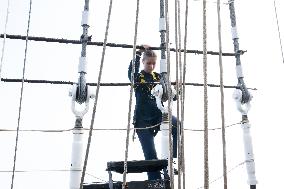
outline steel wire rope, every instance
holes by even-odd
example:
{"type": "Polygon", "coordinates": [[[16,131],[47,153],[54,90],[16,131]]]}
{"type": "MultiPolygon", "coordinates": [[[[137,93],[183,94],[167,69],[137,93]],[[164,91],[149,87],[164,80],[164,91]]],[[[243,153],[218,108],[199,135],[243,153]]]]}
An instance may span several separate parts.
{"type": "Polygon", "coordinates": [[[207,20],[206,22],[207,13],[206,0],[203,0],[203,68],[204,88],[204,187],[205,189],[209,189],[209,167],[208,163],[209,159],[208,154],[208,110],[208,101],[207,82],[207,20]]]}
{"type": "Polygon", "coordinates": [[[139,10],[140,4],[140,0],[137,0],[136,5],[136,12],[135,23],[133,48],[132,61],[131,80],[130,95],[129,99],[128,112],[128,118],[127,129],[126,144],[125,153],[124,166],[123,179],[123,183],[122,187],[123,189],[127,188],[126,182],[127,168],[128,151],[129,145],[130,126],[131,118],[132,107],[132,103],[134,87],[134,74],[135,66],[136,48],[137,37],[138,25],[139,10]]]}
{"type": "Polygon", "coordinates": [[[226,138],[225,121],[225,117],[224,96],[223,71],[222,49],[222,45],[221,24],[220,4],[220,0],[217,0],[217,6],[218,24],[218,33],[219,51],[219,61],[220,79],[220,85],[221,103],[221,112],[222,130],[222,142],[223,160],[223,169],[224,189],[227,189],[227,167],[226,148],[226,138]]]}
{"type": "MultiPolygon", "coordinates": [[[[58,133],[69,132],[74,130],[74,128],[70,128],[72,129],[19,129],[19,132],[35,132],[52,133],[58,133]]],[[[108,128],[110,129],[102,128],[93,128],[93,131],[124,131],[127,129],[119,128],[114,129],[108,128]]],[[[132,130],[143,130],[150,129],[156,127],[157,127],[161,124],[158,124],[150,126],[143,128],[129,128],[132,130]]],[[[13,132],[18,131],[15,129],[6,129],[0,128],[0,132],[13,132]]],[[[187,128],[183,129],[186,131],[198,132],[202,132],[205,130],[203,129],[185,129],[187,128]]],[[[238,125],[239,125],[243,122],[237,122],[239,123],[235,123],[225,126],[227,128],[232,127],[238,125]]],[[[208,131],[213,131],[220,130],[223,128],[219,127],[214,128],[208,129],[208,131]]],[[[89,131],[91,129],[87,128],[83,128],[83,130],[89,131]]]]}
{"type": "MultiPolygon", "coordinates": [[[[44,80],[28,79],[24,79],[25,84],[26,83],[35,84],[46,84],[71,85],[75,84],[77,82],[68,81],[50,80],[44,80]]],[[[100,83],[100,86],[109,86],[113,87],[120,86],[129,86],[132,84],[130,83],[100,83]]],[[[0,79],[4,82],[13,83],[21,82],[22,80],[20,79],[4,78],[0,79]]],[[[186,86],[190,86],[201,87],[205,85],[201,83],[194,83],[190,82],[192,83],[185,83],[186,86]]],[[[226,85],[224,85],[224,88],[233,88],[240,89],[240,86],[226,85]]],[[[208,87],[215,87],[219,88],[221,86],[218,84],[208,84],[208,87]]],[[[88,86],[96,86],[99,84],[97,83],[87,83],[88,86]]],[[[159,84],[159,82],[151,82],[151,84],[159,84]]],[[[171,82],[171,85],[176,85],[176,82],[171,82]]],[[[255,88],[249,88],[247,89],[254,90],[258,90],[255,88]]],[[[138,83],[134,83],[138,85],[140,84],[138,83]]],[[[146,84],[147,84],[147,82],[143,83],[146,84]]]]}
{"type": "Polygon", "coordinates": [[[96,113],[97,106],[99,94],[100,85],[102,74],[104,62],[105,53],[106,49],[106,45],[107,41],[108,33],[110,22],[111,13],[113,0],[110,0],[109,3],[108,14],[107,18],[107,22],[105,31],[104,42],[102,53],[101,61],[100,66],[98,78],[98,83],[96,91],[95,98],[92,115],[90,128],[89,133],[87,146],[85,156],[84,162],[81,179],[80,184],[80,189],[83,189],[83,184],[86,170],[88,159],[91,141],[92,137],[92,133],[94,125],[94,121],[96,113]]]}
{"type": "MultiPolygon", "coordinates": [[[[230,173],[237,168],[245,164],[247,162],[245,161],[242,162],[236,165],[230,169],[228,170],[226,174],[230,173]]],[[[220,176],[216,178],[209,182],[210,185],[216,182],[224,177],[224,175],[220,176]]],[[[196,189],[201,189],[205,187],[203,186],[199,187],[196,189]]]]}
{"type": "MultiPolygon", "coordinates": [[[[4,58],[5,48],[6,40],[7,28],[9,17],[10,4],[10,0],[8,0],[7,3],[6,15],[5,22],[3,38],[2,52],[1,56],[0,69],[0,80],[2,77],[2,69],[4,58]]],[[[1,85],[1,81],[0,83],[1,85]]]]}
{"type": "Polygon", "coordinates": [[[180,17],[180,2],[179,0],[175,0],[175,41],[176,49],[178,49],[178,51],[176,51],[176,92],[177,92],[176,96],[177,106],[177,145],[178,155],[177,162],[176,162],[178,166],[178,189],[181,189],[181,168],[180,164],[181,156],[180,150],[181,152],[180,137],[180,107],[181,100],[180,97],[180,84],[182,75],[181,70],[181,51],[180,53],[181,45],[181,36],[180,17]]]}
{"type": "Polygon", "coordinates": [[[283,49],[282,42],[280,30],[278,16],[278,12],[277,11],[276,4],[275,0],[274,1],[274,10],[277,24],[278,34],[279,41],[281,50],[282,60],[284,64],[284,60],[283,49]]]}
{"type": "MultiPolygon", "coordinates": [[[[184,148],[184,122],[185,98],[185,83],[186,71],[186,67],[187,59],[186,54],[184,51],[183,62],[183,68],[182,79],[181,98],[181,145],[181,157],[182,171],[183,179],[182,177],[183,185],[183,189],[185,189],[186,182],[185,177],[186,179],[185,158],[184,153],[185,155],[184,148]]],[[[186,0],[185,18],[184,27],[184,48],[188,47],[187,46],[187,37],[188,27],[187,29],[188,23],[188,0],[186,0]]]]}
{"type": "MultiPolygon", "coordinates": [[[[63,39],[64,38],[59,39],[53,38],[41,37],[29,36],[28,40],[36,41],[49,42],[65,43],[68,44],[68,43],[75,44],[81,44],[83,43],[79,40],[75,40],[63,39]]],[[[110,47],[129,48],[133,49],[133,45],[125,44],[107,43],[106,46],[110,47]]],[[[248,51],[244,50],[238,50],[238,52],[230,53],[224,53],[221,55],[226,56],[231,56],[242,55],[248,51]]],[[[199,54],[203,54],[203,51],[199,50],[195,50],[181,49],[181,52],[184,52],[193,54],[197,55],[199,54]]],[[[25,40],[25,36],[17,35],[13,35],[7,34],[6,37],[8,39],[12,39],[25,40]]],[[[89,45],[102,46],[105,44],[102,42],[93,42],[91,41],[87,43],[89,45]]],[[[219,52],[211,51],[207,51],[207,54],[214,55],[219,55],[219,52]]],[[[151,47],[148,49],[155,50],[160,50],[164,48],[160,47],[151,47]]],[[[178,50],[170,47],[170,51],[174,52],[178,50]]],[[[136,46],[137,49],[143,49],[143,46],[136,46]]],[[[2,34],[0,34],[0,38],[2,38],[5,36],[2,34]]]]}
{"type": "Polygon", "coordinates": [[[170,27],[169,20],[169,7],[168,0],[165,0],[165,13],[166,33],[166,55],[167,71],[166,80],[167,80],[166,84],[168,91],[167,89],[168,102],[168,106],[169,126],[169,142],[168,140],[169,146],[169,157],[168,159],[169,163],[169,167],[170,187],[173,188],[174,188],[174,183],[173,164],[173,157],[172,130],[172,124],[171,126],[172,118],[172,92],[170,82],[170,48],[169,46],[170,42],[169,37],[170,33],[169,28],[170,27]]]}
{"type": "MultiPolygon", "coordinates": [[[[19,129],[19,132],[35,132],[52,133],[69,132],[74,130],[74,128],[70,128],[72,129],[19,129]]],[[[127,129],[123,128],[114,128],[116,129],[108,128],[110,129],[104,128],[93,128],[93,131],[124,131],[127,129]]],[[[157,127],[161,124],[157,124],[155,125],[150,126],[143,128],[129,128],[132,130],[144,130],[156,127],[157,127]]],[[[18,131],[15,129],[8,129],[0,128],[0,132],[13,132],[18,131]]],[[[198,132],[202,132],[205,130],[203,129],[188,129],[186,128],[183,130],[187,131],[198,132]]],[[[240,124],[243,122],[237,122],[239,123],[235,123],[225,126],[225,128],[229,128],[240,124]]],[[[207,129],[210,131],[214,131],[223,129],[221,127],[217,127],[215,128],[207,129]]],[[[83,130],[85,130],[89,131],[91,129],[87,128],[83,128],[83,130]]]]}
{"type": "Polygon", "coordinates": [[[11,182],[11,189],[13,189],[14,184],[15,172],[17,156],[18,145],[19,137],[19,132],[21,117],[22,103],[23,99],[24,85],[24,81],[26,68],[26,64],[28,45],[28,39],[30,27],[31,15],[32,4],[32,0],[29,1],[29,6],[28,21],[26,33],[25,49],[24,56],[24,60],[22,72],[22,78],[20,94],[20,99],[18,113],[17,128],[15,145],[14,152],[13,169],[12,177],[11,182]]]}

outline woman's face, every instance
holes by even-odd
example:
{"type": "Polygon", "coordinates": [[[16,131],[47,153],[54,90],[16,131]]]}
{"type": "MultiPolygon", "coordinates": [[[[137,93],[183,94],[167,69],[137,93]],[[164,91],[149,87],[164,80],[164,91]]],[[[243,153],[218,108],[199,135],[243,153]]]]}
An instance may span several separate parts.
{"type": "Polygon", "coordinates": [[[152,73],[155,68],[156,63],[156,59],[158,58],[155,57],[148,57],[144,59],[143,62],[144,67],[144,71],[148,73],[152,73]]]}

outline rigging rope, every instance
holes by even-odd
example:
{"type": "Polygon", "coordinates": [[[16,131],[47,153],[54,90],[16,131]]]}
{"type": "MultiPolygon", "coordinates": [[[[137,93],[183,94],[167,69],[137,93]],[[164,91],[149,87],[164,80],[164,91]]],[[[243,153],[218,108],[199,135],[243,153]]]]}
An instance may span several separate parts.
{"type": "Polygon", "coordinates": [[[229,4],[230,17],[231,21],[231,25],[232,37],[234,46],[234,50],[236,53],[235,60],[236,58],[236,68],[238,83],[242,92],[242,100],[241,98],[242,103],[246,103],[250,101],[251,99],[251,97],[249,91],[248,91],[244,81],[244,77],[242,71],[241,61],[240,56],[237,52],[239,51],[239,39],[237,31],[236,18],[234,3],[234,0],[230,1],[231,0],[228,0],[229,4]]]}
{"type": "Polygon", "coordinates": [[[208,159],[209,161],[208,154],[208,103],[207,84],[207,34],[206,15],[206,0],[203,0],[203,67],[204,87],[204,187],[205,189],[209,189],[209,172],[208,159]]]}
{"type": "MultiPolygon", "coordinates": [[[[237,168],[245,164],[247,162],[245,161],[242,162],[233,167],[228,171],[227,171],[226,175],[227,174],[231,172],[237,168]]],[[[223,175],[221,176],[220,176],[216,178],[209,182],[209,184],[212,184],[216,182],[224,177],[224,175],[223,175]]],[[[204,188],[203,185],[202,187],[198,187],[197,189],[201,189],[204,188]]]]}
{"type": "MultiPolygon", "coordinates": [[[[43,132],[48,133],[65,132],[69,132],[74,130],[74,128],[70,128],[72,129],[52,129],[54,130],[48,129],[20,129],[17,131],[22,132],[43,132]]],[[[123,131],[128,129],[122,128],[117,128],[113,129],[109,128],[110,129],[104,128],[93,128],[93,131],[123,131]]],[[[161,124],[157,124],[157,125],[150,126],[143,128],[129,128],[132,130],[142,130],[157,127],[161,124]]],[[[0,128],[0,132],[14,132],[18,130],[14,129],[6,129],[2,128],[1,130],[0,128]]],[[[202,129],[188,129],[184,128],[185,131],[201,132],[205,131],[202,129]]],[[[236,123],[225,126],[225,128],[229,128],[236,125],[242,124],[242,122],[237,122],[239,123],[236,123]]],[[[220,130],[223,128],[221,127],[218,127],[209,129],[207,130],[212,131],[220,130]]],[[[88,131],[91,129],[87,128],[82,128],[82,130],[86,130],[88,131]]]]}
{"type": "Polygon", "coordinates": [[[278,33],[278,35],[281,49],[282,60],[284,64],[284,58],[283,51],[282,42],[280,30],[278,16],[276,5],[276,4],[275,0],[274,1],[274,8],[277,25],[278,33]]]}
{"type": "MultiPolygon", "coordinates": [[[[38,37],[37,37],[29,36],[28,39],[29,40],[37,41],[50,42],[64,43],[69,44],[67,43],[76,44],[81,44],[83,43],[79,40],[58,39],[54,38],[38,37]]],[[[129,48],[133,49],[133,45],[124,44],[108,43],[107,42],[106,46],[111,47],[129,48]]],[[[11,35],[7,34],[6,37],[6,38],[11,39],[18,39],[25,40],[26,38],[25,36],[17,35],[11,35]]],[[[244,55],[242,54],[246,53],[246,50],[239,50],[238,52],[234,53],[224,53],[221,55],[226,56],[236,56],[236,54],[244,55]]],[[[203,54],[203,51],[199,50],[193,50],[181,49],[181,53],[182,52],[186,51],[186,53],[199,54],[203,54]]],[[[102,46],[105,44],[102,42],[91,42],[90,40],[87,44],[89,45],[102,46]]],[[[219,55],[219,52],[211,51],[207,51],[207,54],[214,55],[219,55]]],[[[148,49],[155,50],[161,50],[165,47],[151,47],[148,49]]],[[[174,52],[178,50],[170,47],[170,51],[174,52]]],[[[143,46],[136,46],[137,49],[143,49],[143,46]]],[[[0,38],[4,38],[4,34],[0,34],[0,38]]]]}
{"type": "Polygon", "coordinates": [[[227,170],[226,151],[226,138],[225,127],[224,102],[224,93],[223,74],[223,69],[222,52],[222,44],[221,25],[220,6],[220,0],[217,0],[217,5],[218,23],[218,32],[219,50],[220,54],[219,55],[219,60],[220,78],[220,85],[221,103],[221,111],[222,129],[222,141],[223,159],[223,166],[224,184],[224,189],[227,189],[227,170]]]}
{"type": "Polygon", "coordinates": [[[13,189],[14,184],[15,172],[16,163],[17,157],[17,153],[19,136],[19,132],[21,116],[22,105],[23,97],[24,86],[24,82],[26,67],[27,52],[28,46],[28,39],[30,27],[31,15],[32,4],[32,0],[30,0],[29,5],[28,22],[26,34],[25,50],[24,55],[24,60],[22,74],[22,80],[21,85],[20,98],[18,114],[17,129],[16,135],[16,139],[14,153],[13,170],[11,184],[11,189],[13,189]]]}
{"type": "MultiPolygon", "coordinates": [[[[47,170],[41,169],[43,170],[38,169],[40,170],[16,170],[15,172],[19,173],[23,173],[40,172],[70,172],[75,170],[65,169],[56,169],[52,170],[52,169],[49,170],[45,169],[47,170]]],[[[246,163],[246,161],[242,162],[236,165],[230,169],[229,169],[227,173],[231,173],[233,171],[246,163]]],[[[86,175],[88,175],[101,181],[105,183],[109,181],[104,180],[101,178],[95,176],[91,174],[86,172],[86,175]]],[[[209,182],[209,184],[212,184],[223,178],[223,174],[222,176],[220,176],[216,178],[209,182]]],[[[0,173],[10,173],[13,171],[5,170],[0,170],[0,173]]],[[[196,189],[201,189],[205,187],[199,187],[196,189]]]]}
{"type": "Polygon", "coordinates": [[[133,52],[131,76],[131,83],[130,92],[128,112],[128,118],[127,129],[126,144],[125,155],[124,166],[123,179],[123,183],[122,188],[125,189],[127,188],[126,182],[127,166],[128,152],[129,146],[130,124],[131,120],[132,104],[133,95],[134,87],[134,76],[135,66],[136,48],[137,38],[138,24],[139,10],[140,4],[140,0],[137,0],[136,9],[136,15],[135,24],[134,35],[133,52]]]}
{"type": "MultiPolygon", "coordinates": [[[[186,175],[185,168],[185,164],[184,139],[184,129],[185,131],[184,124],[184,116],[185,92],[185,83],[186,69],[186,65],[187,61],[186,58],[186,54],[184,51],[184,59],[183,68],[183,72],[182,77],[183,75],[182,81],[181,100],[181,154],[182,164],[183,182],[183,189],[185,189],[186,181],[185,182],[186,175]]],[[[187,44],[187,34],[188,16],[188,0],[186,0],[185,20],[185,26],[184,31],[185,29],[184,36],[184,47],[186,50],[187,44]]]]}
{"type": "Polygon", "coordinates": [[[10,1],[11,0],[8,0],[7,3],[6,17],[5,22],[4,30],[3,39],[2,52],[1,56],[0,69],[0,80],[2,77],[2,69],[4,57],[5,50],[6,36],[7,27],[9,15],[10,1]]]}
{"type": "Polygon", "coordinates": [[[176,87],[177,93],[176,97],[177,105],[177,130],[178,158],[177,165],[178,163],[178,189],[181,189],[181,143],[180,141],[181,137],[180,132],[181,134],[180,128],[181,130],[180,123],[180,103],[181,101],[179,92],[181,88],[180,82],[181,82],[182,75],[181,66],[181,51],[180,53],[181,45],[181,36],[180,17],[180,2],[179,0],[175,0],[175,37],[176,49],[178,49],[178,51],[176,51],[176,87]]]}
{"type": "MultiPolygon", "coordinates": [[[[67,81],[62,81],[40,80],[36,80],[24,79],[25,84],[26,83],[43,84],[57,84],[68,85],[72,85],[76,83],[77,82],[67,81]]],[[[100,83],[100,86],[129,86],[132,84],[130,83],[100,83]]],[[[6,82],[22,82],[22,79],[14,79],[2,78],[1,81],[6,82]]],[[[184,83],[184,85],[196,86],[204,86],[204,84],[198,83],[184,83]]],[[[235,86],[225,85],[224,88],[233,88],[240,89],[240,87],[239,86],[235,86]]],[[[216,84],[208,84],[209,87],[220,87],[220,85],[216,84]]],[[[97,83],[87,83],[88,86],[96,86],[99,84],[97,83]]],[[[176,82],[171,82],[171,85],[176,85],[176,82]]],[[[249,88],[247,89],[254,90],[258,90],[255,88],[249,88]]],[[[157,83],[153,82],[154,84],[158,84],[158,81],[157,83]]],[[[134,84],[138,84],[140,83],[136,83],[134,84]]],[[[144,83],[147,84],[147,82],[144,83]]]]}
{"type": "Polygon", "coordinates": [[[173,164],[173,153],[172,134],[172,124],[171,126],[172,120],[172,93],[170,81],[170,50],[169,43],[170,45],[169,34],[170,36],[169,29],[169,15],[168,4],[168,0],[165,0],[165,14],[166,32],[166,50],[167,56],[166,54],[167,69],[167,73],[166,78],[167,76],[167,81],[166,85],[168,89],[167,91],[168,99],[168,107],[169,125],[169,169],[170,175],[169,173],[170,179],[170,187],[173,188],[174,188],[174,183],[173,164]]]}
{"type": "Polygon", "coordinates": [[[86,102],[88,97],[87,98],[88,89],[86,83],[86,75],[87,73],[85,69],[86,69],[86,58],[87,48],[87,44],[90,39],[90,38],[88,35],[88,30],[89,28],[87,16],[89,11],[89,0],[85,0],[84,10],[81,24],[83,29],[83,32],[81,36],[81,43],[82,45],[81,54],[78,71],[79,74],[77,86],[76,95],[75,101],[81,104],[86,102]]]}
{"type": "MultiPolygon", "coordinates": [[[[214,1],[208,0],[205,2],[210,3],[218,4],[218,1],[214,1]]],[[[221,4],[226,5],[227,5],[231,2],[224,2],[221,4]]],[[[193,2],[198,2],[202,0],[200,0],[193,0],[193,2]]],[[[232,1],[234,0],[230,0],[232,1]]]]}
{"type": "Polygon", "coordinates": [[[92,115],[90,129],[89,133],[88,140],[85,157],[83,168],[80,185],[80,189],[83,189],[83,186],[84,178],[86,170],[88,159],[90,147],[92,137],[92,133],[94,125],[94,120],[95,118],[97,105],[98,101],[100,85],[102,75],[104,60],[106,48],[107,39],[108,35],[109,26],[111,13],[112,7],[112,0],[110,0],[109,5],[108,15],[107,20],[106,28],[105,32],[103,49],[102,54],[100,66],[98,78],[98,83],[96,91],[95,98],[92,115]]]}

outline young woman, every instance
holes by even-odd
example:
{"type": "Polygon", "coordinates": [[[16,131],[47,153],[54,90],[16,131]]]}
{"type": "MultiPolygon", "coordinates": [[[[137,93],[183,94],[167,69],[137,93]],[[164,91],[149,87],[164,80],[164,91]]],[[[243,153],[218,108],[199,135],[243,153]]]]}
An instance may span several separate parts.
{"type": "MultiPolygon", "coordinates": [[[[136,102],[135,110],[134,114],[133,123],[135,128],[143,128],[141,129],[137,129],[136,131],[144,154],[145,160],[157,159],[157,155],[154,142],[154,138],[159,130],[159,125],[162,120],[162,114],[157,106],[155,97],[151,94],[151,90],[155,87],[155,82],[159,82],[161,77],[158,73],[154,72],[156,64],[157,56],[154,51],[147,49],[150,47],[147,45],[143,45],[144,49],[136,52],[135,64],[134,73],[134,83],[136,102]],[[139,73],[141,55],[142,56],[143,70],[139,73]],[[149,129],[142,129],[147,127],[150,127],[149,129]],[[151,127],[155,125],[157,127],[151,127]]],[[[177,121],[176,117],[172,116],[172,123],[173,127],[172,131],[173,137],[173,157],[176,158],[177,156],[177,121]]],[[[148,172],[148,180],[152,180],[161,179],[160,172],[148,172]]],[[[131,60],[128,70],[128,77],[131,82],[132,62],[131,60]]]]}

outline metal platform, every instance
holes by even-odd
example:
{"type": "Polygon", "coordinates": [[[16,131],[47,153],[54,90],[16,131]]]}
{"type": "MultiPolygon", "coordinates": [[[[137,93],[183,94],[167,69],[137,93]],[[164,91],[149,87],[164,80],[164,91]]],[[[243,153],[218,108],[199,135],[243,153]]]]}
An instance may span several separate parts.
{"type": "MultiPolygon", "coordinates": [[[[168,165],[168,160],[136,160],[134,161],[127,161],[127,173],[136,173],[149,172],[160,171],[167,167],[168,165]]],[[[112,171],[123,174],[122,173],[124,172],[124,161],[120,161],[116,162],[108,162],[107,165],[107,171],[112,171]]]]}
{"type": "MultiPolygon", "coordinates": [[[[127,189],[170,189],[170,184],[169,180],[153,180],[149,181],[147,180],[145,181],[133,181],[127,182],[127,189]]],[[[109,183],[89,183],[83,185],[83,189],[110,189],[109,183]]],[[[113,189],[122,189],[122,182],[113,182],[113,189]]]]}
{"type": "MultiPolygon", "coordinates": [[[[127,173],[133,173],[152,172],[156,171],[167,170],[166,169],[168,165],[168,161],[166,160],[136,160],[134,161],[127,161],[127,173]]],[[[82,189],[122,189],[122,182],[116,182],[112,180],[112,171],[118,173],[123,174],[124,170],[124,161],[119,161],[115,162],[111,161],[113,162],[107,162],[107,167],[106,171],[108,171],[109,175],[109,182],[105,183],[98,183],[100,182],[84,184],[82,189]]],[[[168,179],[163,179],[159,180],[155,180],[135,181],[131,181],[126,183],[127,187],[127,189],[170,189],[170,183],[168,179]]]]}

